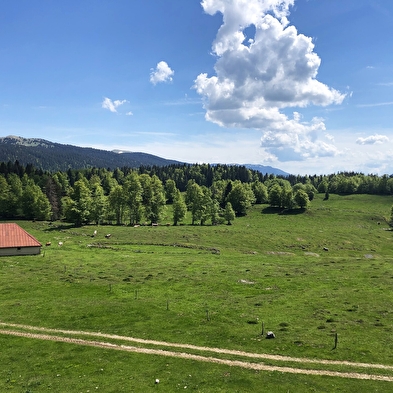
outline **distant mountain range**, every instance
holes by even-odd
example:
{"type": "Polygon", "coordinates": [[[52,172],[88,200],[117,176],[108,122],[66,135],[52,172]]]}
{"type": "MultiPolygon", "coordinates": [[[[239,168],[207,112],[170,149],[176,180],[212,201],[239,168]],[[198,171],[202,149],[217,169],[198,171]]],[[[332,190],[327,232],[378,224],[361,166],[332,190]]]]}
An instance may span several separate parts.
{"type": "MultiPolygon", "coordinates": [[[[141,166],[164,166],[176,164],[185,164],[182,162],[163,158],[150,154],[139,152],[131,152],[118,150],[110,151],[103,150],[56,143],[37,138],[24,138],[16,136],[8,136],[6,137],[0,137],[0,162],[15,162],[16,160],[23,165],[32,164],[35,168],[40,168],[46,171],[65,171],[69,169],[81,169],[90,167],[115,169],[125,167],[137,168],[141,166]]],[[[287,173],[279,169],[268,166],[248,164],[239,164],[262,173],[287,176],[287,173]]]]}
{"type": "Polygon", "coordinates": [[[241,164],[243,165],[247,168],[250,169],[261,172],[261,173],[266,174],[270,174],[282,176],[287,176],[290,174],[286,172],[274,167],[261,165],[255,164],[241,164]]]}

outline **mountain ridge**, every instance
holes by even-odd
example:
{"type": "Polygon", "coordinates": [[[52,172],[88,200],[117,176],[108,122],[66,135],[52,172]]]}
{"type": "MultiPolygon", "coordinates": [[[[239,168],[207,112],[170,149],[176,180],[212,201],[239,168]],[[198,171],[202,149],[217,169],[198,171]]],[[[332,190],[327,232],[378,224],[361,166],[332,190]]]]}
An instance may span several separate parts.
{"type": "MultiPolygon", "coordinates": [[[[21,164],[25,165],[29,164],[47,171],[65,171],[69,169],[82,169],[92,167],[98,167],[108,168],[113,170],[117,168],[126,167],[137,168],[141,166],[164,166],[176,164],[188,164],[184,162],[168,159],[147,153],[127,151],[118,149],[111,151],[58,143],[39,138],[25,138],[18,136],[11,135],[4,137],[0,137],[0,162],[13,162],[17,161],[21,164]]],[[[287,173],[277,168],[254,164],[227,164],[230,165],[246,166],[246,168],[256,170],[264,174],[287,175],[287,173]]]]}

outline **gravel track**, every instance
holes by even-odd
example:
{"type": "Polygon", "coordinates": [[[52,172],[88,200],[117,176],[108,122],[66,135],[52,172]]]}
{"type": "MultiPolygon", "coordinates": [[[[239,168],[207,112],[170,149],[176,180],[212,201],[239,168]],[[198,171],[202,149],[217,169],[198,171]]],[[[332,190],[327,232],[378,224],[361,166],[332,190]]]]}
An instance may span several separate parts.
{"type": "Polygon", "coordinates": [[[256,359],[261,359],[309,364],[336,365],[373,369],[393,370],[393,366],[379,364],[361,363],[342,361],[324,360],[305,358],[300,358],[278,355],[252,353],[234,350],[199,346],[188,344],[182,344],[136,338],[124,336],[106,334],[98,332],[91,332],[45,328],[26,325],[14,324],[0,322],[0,334],[36,339],[67,343],[122,351],[180,358],[226,365],[262,371],[276,371],[285,373],[326,376],[345,378],[368,380],[375,380],[393,382],[393,377],[383,375],[353,372],[340,372],[327,370],[301,369],[295,367],[266,365],[262,363],[258,363],[236,360],[222,359],[209,356],[204,356],[183,352],[178,352],[161,349],[135,347],[127,345],[120,345],[115,343],[60,336],[54,334],[79,335],[125,341],[141,344],[203,351],[218,354],[234,355],[256,359]],[[43,333],[34,333],[18,330],[8,330],[6,327],[38,332],[43,333]]]}

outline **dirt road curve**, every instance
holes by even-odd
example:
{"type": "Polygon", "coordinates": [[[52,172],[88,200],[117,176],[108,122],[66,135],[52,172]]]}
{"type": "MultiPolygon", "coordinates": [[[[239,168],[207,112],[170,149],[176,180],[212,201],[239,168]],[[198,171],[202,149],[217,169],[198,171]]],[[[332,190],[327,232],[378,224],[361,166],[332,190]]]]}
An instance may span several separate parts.
{"type": "Polygon", "coordinates": [[[178,352],[161,349],[162,347],[187,349],[197,351],[210,352],[211,354],[232,355],[255,359],[260,359],[307,364],[336,365],[360,368],[377,369],[381,369],[393,371],[393,366],[377,364],[359,363],[344,361],[323,360],[303,358],[298,358],[276,355],[252,353],[233,350],[197,346],[186,344],[181,344],[150,340],[146,340],[130,337],[89,332],[44,328],[25,325],[11,324],[0,322],[0,334],[36,339],[53,341],[116,350],[138,353],[166,356],[227,365],[262,371],[276,371],[286,373],[327,376],[345,378],[375,380],[393,382],[393,376],[354,372],[341,372],[326,370],[304,369],[286,366],[280,366],[266,365],[262,363],[249,362],[241,360],[235,360],[223,359],[210,356],[203,356],[185,352],[178,352]],[[139,344],[150,345],[161,347],[159,349],[122,345],[116,343],[82,339],[56,335],[56,334],[86,336],[129,342],[134,342],[139,344]],[[6,328],[12,328],[18,330],[10,330],[6,328]],[[39,333],[33,333],[28,331],[41,332],[39,333]]]}

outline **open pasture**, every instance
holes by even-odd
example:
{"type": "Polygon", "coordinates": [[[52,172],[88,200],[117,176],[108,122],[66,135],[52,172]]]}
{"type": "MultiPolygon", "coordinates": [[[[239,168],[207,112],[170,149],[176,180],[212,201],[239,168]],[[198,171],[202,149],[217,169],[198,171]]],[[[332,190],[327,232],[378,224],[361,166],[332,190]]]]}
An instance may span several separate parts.
{"type": "MultiPolygon", "coordinates": [[[[225,354],[204,350],[199,347],[218,348],[250,353],[393,366],[393,257],[392,234],[386,222],[393,200],[389,197],[362,195],[341,196],[333,195],[325,202],[319,194],[307,211],[282,214],[266,205],[255,205],[245,217],[237,218],[231,226],[191,226],[188,221],[177,227],[165,225],[172,220],[169,206],[165,220],[157,227],[98,226],[73,227],[63,223],[27,222],[18,223],[42,243],[51,242],[51,247],[43,247],[41,256],[1,257],[0,265],[0,329],[31,333],[27,327],[12,327],[13,324],[79,332],[71,334],[74,338],[107,342],[109,337],[87,336],[83,332],[97,333],[164,342],[160,345],[141,342],[130,343],[119,337],[112,339],[113,345],[132,345],[138,348],[156,349],[242,362],[261,363],[268,366],[375,375],[393,377],[393,369],[358,365],[298,362],[270,357],[255,359],[236,353],[225,354]],[[170,347],[171,343],[190,344],[199,348],[170,347]],[[277,338],[269,340],[264,338],[267,331],[273,331],[277,338]]],[[[4,334],[0,334],[0,391],[29,392],[55,391],[60,392],[134,392],[191,390],[202,392],[350,392],[393,391],[393,382],[324,375],[308,375],[255,369],[183,358],[118,350],[4,334]]],[[[56,336],[68,337],[66,333],[57,332],[56,336]]]]}

